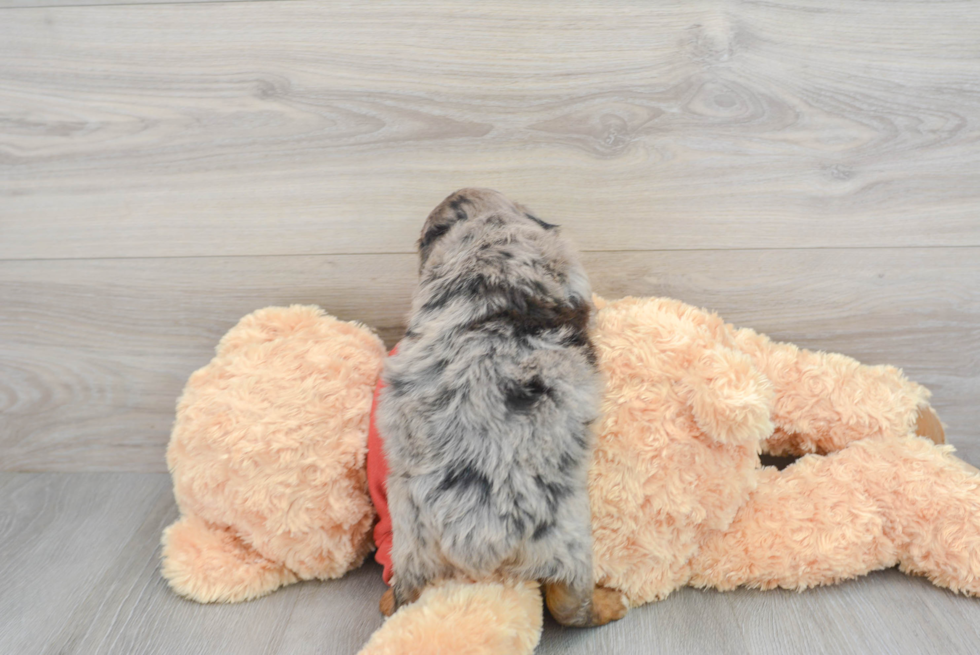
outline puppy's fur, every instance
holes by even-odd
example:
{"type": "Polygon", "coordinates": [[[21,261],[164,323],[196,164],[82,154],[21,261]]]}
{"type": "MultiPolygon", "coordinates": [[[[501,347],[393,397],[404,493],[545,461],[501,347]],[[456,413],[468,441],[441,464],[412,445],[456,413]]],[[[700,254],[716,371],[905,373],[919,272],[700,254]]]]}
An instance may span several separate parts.
{"type": "Polygon", "coordinates": [[[592,298],[586,274],[557,227],[544,222],[494,190],[466,188],[449,196],[427,218],[420,241],[420,278],[406,336],[386,365],[378,418],[389,466],[388,493],[393,526],[394,601],[397,606],[413,601],[427,584],[447,578],[515,578],[544,580],[549,608],[560,622],[572,625],[595,625],[622,616],[626,607],[615,593],[594,593],[587,473],[592,444],[589,424],[596,418],[600,391],[593,350],[587,334],[592,298]]]}

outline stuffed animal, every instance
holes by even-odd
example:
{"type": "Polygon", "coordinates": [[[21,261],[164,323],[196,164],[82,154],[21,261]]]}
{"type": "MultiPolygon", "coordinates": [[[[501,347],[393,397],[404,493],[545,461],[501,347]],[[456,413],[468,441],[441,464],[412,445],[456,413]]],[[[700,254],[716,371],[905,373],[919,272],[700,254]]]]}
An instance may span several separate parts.
{"type": "MultiPolygon", "coordinates": [[[[606,387],[590,478],[596,581],[623,592],[633,606],[661,599],[684,584],[726,590],[739,586],[801,589],[835,582],[894,565],[958,592],[980,595],[980,472],[953,456],[924,389],[891,367],[862,365],[843,355],[809,352],[727,324],[714,315],[675,300],[626,298],[612,303],[596,298],[595,344],[606,387]],[[784,470],[760,465],[760,453],[803,456],[784,470]]],[[[373,547],[371,533],[375,517],[364,472],[372,394],[386,353],[380,340],[365,326],[338,321],[314,307],[267,308],[247,316],[223,338],[211,363],[192,375],[180,401],[167,457],[182,518],[164,532],[162,573],[177,593],[202,602],[232,602],[255,598],[297,580],[334,578],[359,565],[373,547]]],[[[425,652],[532,653],[541,635],[542,605],[538,585],[527,582],[447,583],[432,588],[386,621],[360,653],[367,655],[425,652]]]]}

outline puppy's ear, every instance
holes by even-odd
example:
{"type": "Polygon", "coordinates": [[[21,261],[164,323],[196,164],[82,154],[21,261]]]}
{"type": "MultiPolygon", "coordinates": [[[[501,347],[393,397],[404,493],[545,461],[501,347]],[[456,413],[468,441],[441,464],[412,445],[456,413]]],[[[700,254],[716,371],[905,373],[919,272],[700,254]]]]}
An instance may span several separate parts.
{"type": "Polygon", "coordinates": [[[524,212],[525,217],[536,223],[541,227],[546,230],[553,230],[558,227],[558,225],[549,223],[542,220],[529,212],[524,212]]]}
{"type": "Polygon", "coordinates": [[[433,247],[456,223],[467,220],[469,216],[467,206],[473,205],[473,202],[460,192],[456,192],[447,198],[431,212],[427,219],[418,243],[420,258],[420,268],[424,267],[433,247]]]}
{"type": "Polygon", "coordinates": [[[430,226],[427,220],[427,228],[420,237],[418,244],[419,253],[422,265],[427,260],[433,246],[450,228],[453,225],[449,223],[438,223],[430,226]]]}

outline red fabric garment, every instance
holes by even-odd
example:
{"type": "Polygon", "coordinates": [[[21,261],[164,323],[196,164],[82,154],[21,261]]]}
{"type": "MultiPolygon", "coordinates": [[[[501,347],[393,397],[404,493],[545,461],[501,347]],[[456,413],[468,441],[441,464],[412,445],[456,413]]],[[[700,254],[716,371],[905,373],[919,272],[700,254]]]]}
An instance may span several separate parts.
{"type": "MultiPolygon", "coordinates": [[[[391,552],[392,540],[392,524],[387,502],[387,478],[388,468],[383,446],[383,441],[377,429],[376,412],[379,394],[384,385],[382,379],[379,377],[374,394],[370,417],[366,466],[369,492],[378,515],[379,519],[374,529],[374,538],[377,549],[375,556],[376,561],[383,566],[383,581],[389,585],[392,572],[391,552]]],[[[388,355],[394,355],[397,351],[397,344],[388,355]]]]}

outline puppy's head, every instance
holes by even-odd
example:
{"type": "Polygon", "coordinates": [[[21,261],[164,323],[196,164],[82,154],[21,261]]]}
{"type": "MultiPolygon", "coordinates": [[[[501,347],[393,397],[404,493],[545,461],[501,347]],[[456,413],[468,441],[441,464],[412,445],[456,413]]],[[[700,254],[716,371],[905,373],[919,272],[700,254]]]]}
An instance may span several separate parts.
{"type": "Polygon", "coordinates": [[[508,229],[519,233],[526,230],[541,231],[555,231],[558,226],[544,222],[533,215],[524,207],[510,200],[498,191],[484,188],[463,188],[451,194],[430,213],[423,227],[418,244],[420,259],[420,270],[424,269],[434,252],[444,244],[446,235],[456,228],[468,228],[468,232],[495,229],[508,229]]]}

